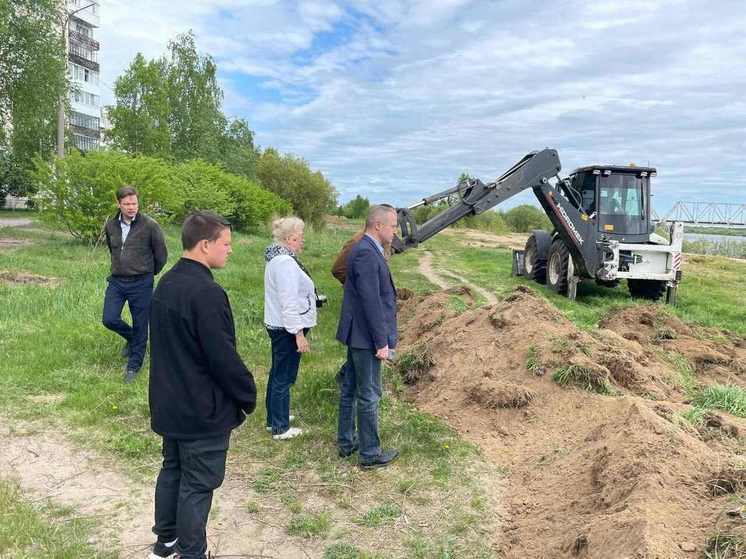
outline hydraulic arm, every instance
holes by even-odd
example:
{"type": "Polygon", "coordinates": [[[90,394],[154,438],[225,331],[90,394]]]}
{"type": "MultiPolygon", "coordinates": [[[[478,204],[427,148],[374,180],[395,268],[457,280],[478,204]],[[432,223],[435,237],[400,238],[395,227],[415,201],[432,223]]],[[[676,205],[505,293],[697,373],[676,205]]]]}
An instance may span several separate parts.
{"type": "Polygon", "coordinates": [[[464,180],[454,187],[433,195],[410,207],[397,209],[402,236],[394,239],[393,247],[396,252],[401,252],[430,238],[466,216],[479,214],[484,212],[525,190],[546,184],[549,179],[557,175],[561,168],[557,150],[545,149],[527,154],[496,180],[487,184],[477,179],[464,180]],[[429,205],[437,201],[458,194],[458,202],[434,216],[419,226],[414,219],[413,210],[422,205],[429,205]]]}

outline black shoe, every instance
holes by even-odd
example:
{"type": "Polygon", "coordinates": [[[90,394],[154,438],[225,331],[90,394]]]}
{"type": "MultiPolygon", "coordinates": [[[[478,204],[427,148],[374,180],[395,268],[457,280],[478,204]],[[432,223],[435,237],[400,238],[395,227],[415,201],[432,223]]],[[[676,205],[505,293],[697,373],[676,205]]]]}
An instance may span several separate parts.
{"type": "Polygon", "coordinates": [[[177,539],[170,542],[165,542],[159,537],[155,544],[154,544],[152,553],[150,554],[149,559],[158,559],[171,557],[176,559],[175,550],[175,546],[177,539]]]}
{"type": "Polygon", "coordinates": [[[370,469],[386,467],[393,462],[399,457],[399,451],[394,449],[382,451],[378,456],[368,460],[360,460],[360,467],[363,469],[370,469]]]}
{"type": "Polygon", "coordinates": [[[338,454],[340,458],[347,458],[359,450],[359,445],[356,441],[353,445],[352,449],[348,451],[345,451],[341,449],[339,449],[338,454]]]}
{"type": "Polygon", "coordinates": [[[129,357],[130,349],[130,347],[129,342],[126,342],[121,351],[121,358],[125,358],[129,357]]]}
{"type": "Polygon", "coordinates": [[[136,368],[130,368],[128,365],[126,368],[125,366],[124,381],[125,384],[129,384],[133,382],[140,371],[140,367],[136,368]]]}

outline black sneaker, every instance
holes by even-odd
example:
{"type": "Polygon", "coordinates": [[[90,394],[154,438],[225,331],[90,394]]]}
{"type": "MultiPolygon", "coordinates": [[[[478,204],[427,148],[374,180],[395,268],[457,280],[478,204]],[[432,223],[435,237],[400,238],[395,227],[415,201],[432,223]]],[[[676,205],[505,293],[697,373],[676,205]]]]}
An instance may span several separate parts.
{"type": "Polygon", "coordinates": [[[149,555],[149,559],[159,559],[171,557],[171,558],[176,559],[175,550],[176,539],[170,542],[165,542],[159,537],[155,544],[154,544],[152,553],[149,555]]]}
{"type": "Polygon", "coordinates": [[[399,456],[399,451],[394,449],[382,451],[378,456],[368,460],[360,460],[360,467],[363,469],[372,469],[385,467],[395,461],[399,456]]]}
{"type": "Polygon", "coordinates": [[[347,458],[359,450],[359,445],[356,441],[353,445],[352,449],[346,451],[340,448],[338,451],[338,454],[340,458],[347,458]]]}
{"type": "Polygon", "coordinates": [[[126,342],[121,351],[121,358],[125,358],[129,357],[130,349],[130,347],[129,342],[126,342]]]}
{"type": "Polygon", "coordinates": [[[127,366],[124,373],[124,383],[129,384],[133,382],[139,373],[141,369],[139,368],[131,368],[127,366]]]}

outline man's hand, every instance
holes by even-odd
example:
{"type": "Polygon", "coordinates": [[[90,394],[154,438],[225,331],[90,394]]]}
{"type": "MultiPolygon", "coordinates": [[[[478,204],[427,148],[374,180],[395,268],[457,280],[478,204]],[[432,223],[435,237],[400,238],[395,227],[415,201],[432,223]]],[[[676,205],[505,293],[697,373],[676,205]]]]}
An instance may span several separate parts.
{"type": "Polygon", "coordinates": [[[389,357],[389,349],[388,345],[387,345],[382,348],[378,349],[377,349],[375,357],[380,360],[387,360],[389,357]]]}
{"type": "Polygon", "coordinates": [[[305,353],[310,351],[310,345],[302,330],[301,330],[295,335],[297,347],[297,352],[301,353],[305,353]]]}

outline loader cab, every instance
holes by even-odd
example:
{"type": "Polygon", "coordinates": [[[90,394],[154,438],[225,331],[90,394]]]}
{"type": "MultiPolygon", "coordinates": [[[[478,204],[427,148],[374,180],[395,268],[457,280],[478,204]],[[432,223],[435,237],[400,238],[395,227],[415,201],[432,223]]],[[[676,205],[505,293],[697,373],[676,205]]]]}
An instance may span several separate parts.
{"type": "Polygon", "coordinates": [[[576,169],[569,178],[580,210],[596,225],[598,233],[612,239],[628,242],[646,242],[654,228],[650,221],[650,177],[655,175],[656,169],[647,167],[591,166],[576,169]]]}

